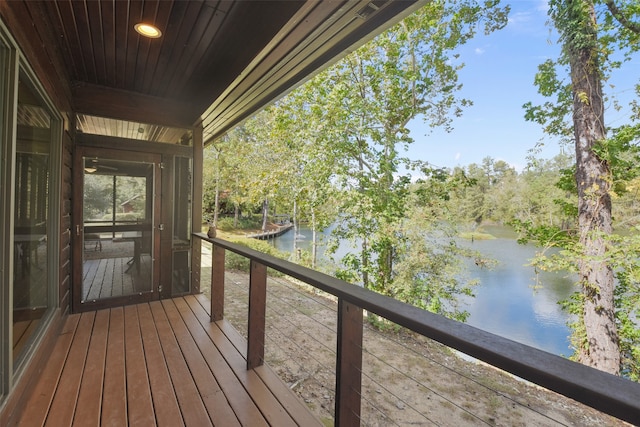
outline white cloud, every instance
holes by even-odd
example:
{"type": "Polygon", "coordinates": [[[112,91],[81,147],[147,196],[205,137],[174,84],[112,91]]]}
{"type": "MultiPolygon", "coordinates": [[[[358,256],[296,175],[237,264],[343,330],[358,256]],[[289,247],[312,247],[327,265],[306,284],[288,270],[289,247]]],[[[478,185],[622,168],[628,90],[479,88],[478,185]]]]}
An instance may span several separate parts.
{"type": "Polygon", "coordinates": [[[532,19],[531,13],[527,11],[523,12],[517,12],[510,15],[508,19],[508,25],[512,27],[512,28],[515,26],[519,26],[524,23],[530,22],[532,19]]]}
{"type": "Polygon", "coordinates": [[[458,151],[455,155],[455,160],[458,161],[461,157],[461,153],[459,152],[458,151]]]}
{"type": "Polygon", "coordinates": [[[481,48],[477,48],[476,47],[475,52],[478,55],[482,55],[485,51],[485,50],[481,48]]]}
{"type": "Polygon", "coordinates": [[[539,0],[539,3],[537,8],[536,9],[537,11],[542,12],[546,14],[547,13],[549,9],[549,5],[548,0],[539,0]]]}

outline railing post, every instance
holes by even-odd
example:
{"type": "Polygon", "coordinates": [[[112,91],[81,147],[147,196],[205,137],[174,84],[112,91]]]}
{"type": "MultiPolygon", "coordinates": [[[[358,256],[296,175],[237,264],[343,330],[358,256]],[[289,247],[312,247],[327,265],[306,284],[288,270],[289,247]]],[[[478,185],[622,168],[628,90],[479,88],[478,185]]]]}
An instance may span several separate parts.
{"type": "Polygon", "coordinates": [[[202,240],[198,238],[192,238],[191,261],[192,270],[191,279],[191,292],[195,294],[199,293],[202,285],[201,281],[202,277],[202,249],[201,251],[202,244],[202,240]]]}
{"type": "Polygon", "coordinates": [[[214,244],[212,244],[212,265],[210,289],[211,313],[211,322],[222,320],[224,316],[224,297],[225,267],[225,249],[214,244]]]}
{"type": "Polygon", "coordinates": [[[263,365],[264,355],[265,329],[266,301],[267,271],[266,266],[251,259],[250,266],[249,310],[248,327],[247,369],[251,369],[263,365]]]}
{"type": "Polygon", "coordinates": [[[363,309],[339,298],[338,303],[337,343],[336,382],[335,411],[335,426],[355,426],[360,425],[361,403],[362,360],[363,326],[363,309]]]}

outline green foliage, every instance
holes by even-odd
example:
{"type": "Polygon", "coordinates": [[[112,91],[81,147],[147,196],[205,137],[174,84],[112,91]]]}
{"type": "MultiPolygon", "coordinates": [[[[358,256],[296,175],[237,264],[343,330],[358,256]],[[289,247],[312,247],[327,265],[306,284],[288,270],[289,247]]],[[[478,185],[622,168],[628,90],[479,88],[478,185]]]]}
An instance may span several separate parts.
{"type": "MultiPolygon", "coordinates": [[[[240,239],[229,239],[230,242],[239,244],[275,257],[286,259],[288,258],[288,254],[282,252],[276,249],[267,242],[262,240],[246,238],[242,238],[240,239]]],[[[233,270],[248,271],[250,266],[250,260],[247,258],[236,254],[230,251],[227,251],[225,257],[225,268],[233,270]]],[[[268,268],[268,274],[277,276],[282,274],[268,268]]]]}
{"type": "Polygon", "coordinates": [[[229,231],[237,229],[244,230],[252,230],[259,229],[261,225],[261,220],[257,217],[252,215],[247,217],[243,216],[238,219],[237,224],[234,218],[228,217],[220,218],[217,223],[217,228],[223,231],[229,231]]]}
{"type": "MultiPolygon", "coordinates": [[[[142,213],[131,212],[129,213],[116,213],[116,221],[133,221],[141,219],[145,219],[142,213]]],[[[114,218],[113,217],[111,213],[103,215],[101,219],[106,221],[110,221],[114,218]]]]}
{"type": "Polygon", "coordinates": [[[134,220],[140,218],[145,218],[145,205],[146,179],[141,177],[134,177],[122,176],[85,174],[84,181],[84,214],[85,220],[94,219],[112,219],[113,206],[115,202],[117,216],[121,219],[129,219],[134,220]],[[122,216],[122,212],[118,212],[124,202],[128,202],[133,212],[129,215],[122,216]]]}
{"type": "MultiPolygon", "coordinates": [[[[638,329],[637,308],[640,304],[640,292],[638,278],[633,279],[627,270],[616,274],[619,282],[615,290],[615,304],[619,312],[616,320],[620,338],[621,364],[621,374],[629,378],[634,381],[640,381],[640,327],[638,329]]],[[[638,267],[634,270],[638,271],[638,267]]]]}
{"type": "Polygon", "coordinates": [[[638,167],[640,159],[640,123],[633,125],[627,125],[617,128],[611,130],[611,137],[604,141],[601,141],[594,149],[595,154],[601,159],[609,164],[612,170],[613,188],[616,193],[620,194],[626,191],[626,183],[632,180],[640,175],[640,167],[638,167]]]}
{"type": "MultiPolygon", "coordinates": [[[[620,341],[621,364],[620,373],[634,381],[640,381],[640,329],[638,325],[637,310],[640,305],[640,260],[637,255],[640,251],[640,228],[636,227],[629,236],[611,235],[601,235],[607,241],[608,253],[607,257],[609,263],[616,271],[617,284],[615,288],[614,301],[616,312],[616,324],[620,341]]],[[[572,345],[576,348],[589,348],[582,313],[585,298],[581,292],[575,292],[570,299],[561,302],[563,308],[569,313],[575,316],[575,320],[570,325],[573,331],[572,338],[572,345]]],[[[555,259],[549,257],[541,256],[534,260],[534,264],[546,269],[552,269],[577,270],[577,266],[566,264],[575,260],[584,262],[585,257],[584,253],[575,253],[580,250],[580,245],[574,244],[555,259]]]]}
{"type": "MultiPolygon", "coordinates": [[[[449,291],[435,291],[436,281],[423,280],[424,286],[432,285],[433,294],[421,296],[419,288],[411,290],[402,280],[408,281],[412,275],[408,270],[402,277],[399,272],[403,265],[418,269],[414,277],[428,276],[438,269],[408,261],[411,254],[429,254],[426,248],[419,248],[421,236],[412,237],[406,223],[411,216],[412,184],[409,174],[399,174],[400,166],[413,169],[422,167],[402,156],[402,148],[412,143],[406,124],[415,117],[422,117],[429,126],[449,127],[452,118],[459,115],[471,102],[457,97],[458,88],[457,71],[461,66],[451,60],[455,48],[471,39],[481,24],[488,33],[506,24],[507,8],[499,8],[496,1],[481,3],[465,1],[452,4],[444,2],[432,2],[416,13],[314,80],[311,84],[315,89],[313,104],[322,105],[322,110],[312,110],[322,118],[318,122],[329,123],[340,132],[327,134],[331,143],[327,147],[335,153],[337,183],[341,191],[340,202],[341,220],[333,233],[335,238],[351,241],[358,249],[342,259],[343,269],[337,273],[340,277],[379,292],[440,312],[445,312],[443,300],[455,299],[457,280],[447,276],[449,291]]],[[[433,189],[440,186],[437,195],[428,195],[425,189],[420,190],[426,210],[443,206],[435,200],[448,198],[448,185],[460,184],[459,176],[449,182],[445,174],[432,170],[433,189]]],[[[454,262],[456,255],[445,250],[443,256],[433,258],[437,263],[454,262]]],[[[449,276],[453,271],[444,268],[437,270],[449,276]]],[[[439,224],[436,216],[432,216],[428,224],[439,224]]]]}
{"type": "Polygon", "coordinates": [[[462,258],[479,258],[478,254],[457,244],[454,239],[455,229],[433,220],[419,204],[410,213],[403,226],[404,238],[396,243],[396,263],[394,267],[394,284],[392,296],[427,310],[464,322],[469,314],[460,300],[461,296],[474,297],[473,288],[478,282],[464,276],[462,258]]]}
{"type": "MultiPolygon", "coordinates": [[[[640,171],[638,151],[639,134],[637,102],[632,105],[630,124],[614,129],[605,129],[602,100],[618,108],[616,98],[604,92],[605,85],[614,70],[633,58],[638,51],[640,9],[637,2],[586,0],[549,0],[549,15],[560,36],[562,55],[556,61],[548,60],[539,66],[535,81],[540,93],[551,100],[539,105],[525,104],[525,118],[540,124],[547,134],[560,137],[564,143],[574,143],[578,157],[575,166],[562,170],[557,187],[565,192],[565,197],[556,198],[555,202],[567,220],[560,228],[555,224],[543,225],[530,220],[515,221],[525,240],[533,239],[545,248],[556,247],[563,248],[560,252],[547,256],[544,251],[534,261],[534,265],[544,269],[561,269],[580,272],[582,294],[578,293],[562,305],[579,319],[573,325],[573,344],[579,353],[589,354],[589,339],[612,341],[612,331],[618,328],[622,372],[637,380],[639,325],[631,303],[635,298],[629,288],[635,287],[638,266],[623,260],[637,258],[637,251],[621,252],[620,248],[631,247],[636,231],[627,236],[610,235],[610,218],[612,210],[608,200],[623,196],[640,171]],[[613,290],[613,301],[602,298],[599,310],[615,313],[615,324],[598,331],[588,320],[598,315],[585,310],[585,300],[593,290],[613,290]],[[618,283],[614,285],[613,274],[606,279],[591,284],[593,270],[605,268],[603,273],[616,272],[618,283]]],[[[630,222],[631,212],[618,210],[621,223],[630,222]]],[[[595,356],[601,360],[615,360],[617,355],[595,356]]],[[[615,366],[608,366],[607,371],[616,372],[615,366]]]]}

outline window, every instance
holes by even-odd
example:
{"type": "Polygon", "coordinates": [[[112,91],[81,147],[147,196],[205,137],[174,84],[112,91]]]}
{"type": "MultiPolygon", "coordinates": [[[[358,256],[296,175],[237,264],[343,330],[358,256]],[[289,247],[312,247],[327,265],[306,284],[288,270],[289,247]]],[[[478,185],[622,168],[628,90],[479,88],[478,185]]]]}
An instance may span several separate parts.
{"type": "Polygon", "coordinates": [[[50,195],[51,187],[52,115],[25,73],[21,71],[19,76],[17,114],[17,128],[15,145],[13,211],[14,215],[13,248],[14,264],[13,269],[12,316],[13,329],[12,354],[14,369],[24,357],[29,344],[32,340],[51,304],[51,280],[49,260],[51,241],[50,195]]]}
{"type": "Polygon", "coordinates": [[[28,360],[58,304],[57,290],[59,265],[58,247],[60,194],[60,150],[61,120],[31,71],[21,60],[20,53],[10,39],[5,36],[4,28],[0,27],[0,137],[2,141],[0,152],[0,342],[0,398],[10,392],[15,377],[19,375],[28,360]]]}
{"type": "Polygon", "coordinates": [[[6,207],[12,191],[9,187],[11,176],[11,169],[7,167],[7,159],[12,156],[13,149],[12,144],[7,143],[12,137],[9,114],[12,109],[10,92],[11,73],[10,52],[6,44],[0,38],[0,174],[0,327],[0,336],[0,373],[2,377],[0,384],[0,396],[4,395],[9,391],[10,377],[9,373],[11,360],[8,349],[1,347],[2,343],[7,343],[12,330],[9,306],[9,300],[11,279],[7,272],[11,271],[11,246],[9,240],[11,232],[10,222],[11,212],[6,207]]]}

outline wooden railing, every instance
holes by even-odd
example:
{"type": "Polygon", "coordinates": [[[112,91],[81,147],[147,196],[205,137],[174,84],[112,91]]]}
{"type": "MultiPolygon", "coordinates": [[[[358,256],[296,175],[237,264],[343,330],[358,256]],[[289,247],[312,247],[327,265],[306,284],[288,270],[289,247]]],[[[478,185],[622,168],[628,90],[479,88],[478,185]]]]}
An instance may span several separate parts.
{"type": "Polygon", "coordinates": [[[247,368],[251,369],[262,364],[264,356],[267,266],[332,295],[338,298],[338,326],[336,372],[335,425],[359,425],[363,329],[363,310],[367,310],[401,326],[540,386],[561,394],[600,411],[636,425],[640,425],[640,384],[573,362],[569,360],[432,313],[293,263],[217,238],[211,239],[202,233],[194,233],[197,237],[212,244],[211,305],[211,321],[222,320],[224,311],[225,250],[229,250],[250,260],[249,318],[248,327],[247,368]]]}

